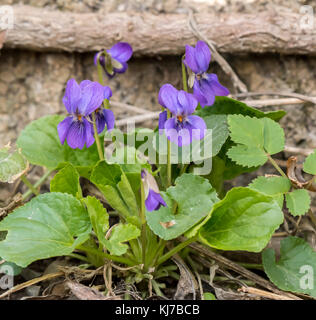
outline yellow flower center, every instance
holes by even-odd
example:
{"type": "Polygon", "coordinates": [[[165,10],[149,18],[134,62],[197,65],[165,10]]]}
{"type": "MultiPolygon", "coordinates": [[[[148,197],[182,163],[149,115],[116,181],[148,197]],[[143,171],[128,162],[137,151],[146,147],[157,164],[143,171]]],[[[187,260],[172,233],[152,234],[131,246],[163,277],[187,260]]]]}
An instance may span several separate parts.
{"type": "Polygon", "coordinates": [[[183,116],[179,115],[178,117],[177,115],[177,119],[181,124],[183,121],[183,116]]]}

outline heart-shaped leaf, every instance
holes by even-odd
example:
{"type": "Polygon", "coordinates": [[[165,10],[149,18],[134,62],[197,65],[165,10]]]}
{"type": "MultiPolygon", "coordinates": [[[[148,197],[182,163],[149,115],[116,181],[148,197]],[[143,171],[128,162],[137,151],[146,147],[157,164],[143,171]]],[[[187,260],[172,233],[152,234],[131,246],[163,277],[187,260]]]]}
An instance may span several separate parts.
{"type": "Polygon", "coordinates": [[[38,196],[23,206],[18,208],[4,219],[0,224],[0,231],[8,231],[6,239],[0,242],[0,256],[6,260],[15,263],[20,266],[25,267],[32,262],[41,259],[70,254],[75,248],[87,240],[91,231],[91,225],[88,213],[82,205],[79,200],[68,194],[64,193],[48,193],[38,196]]]}
{"type": "Polygon", "coordinates": [[[240,188],[235,188],[228,192],[224,199],[215,204],[208,220],[200,230],[199,234],[202,241],[212,247],[223,250],[244,250],[254,252],[259,252],[267,245],[273,233],[283,221],[283,214],[277,203],[273,198],[258,192],[249,188],[240,188]]]}
{"type": "Polygon", "coordinates": [[[296,237],[287,237],[281,241],[281,247],[280,251],[281,255],[277,262],[276,259],[274,250],[270,248],[263,251],[262,258],[264,269],[270,280],[282,290],[308,294],[316,298],[316,278],[315,274],[316,258],[316,253],[303,239],[296,237]]]}

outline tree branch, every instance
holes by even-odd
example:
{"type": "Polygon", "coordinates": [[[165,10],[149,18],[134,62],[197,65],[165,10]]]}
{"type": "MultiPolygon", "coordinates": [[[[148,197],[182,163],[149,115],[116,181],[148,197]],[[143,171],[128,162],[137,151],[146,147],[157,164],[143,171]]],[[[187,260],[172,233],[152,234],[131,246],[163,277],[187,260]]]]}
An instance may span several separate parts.
{"type": "MultiPolygon", "coordinates": [[[[197,39],[188,25],[188,14],[161,14],[121,12],[103,15],[99,13],[77,13],[56,11],[28,6],[14,5],[14,28],[8,29],[4,48],[18,48],[39,51],[89,52],[112,46],[117,41],[128,41],[132,46],[136,55],[176,55],[183,54],[185,44],[194,45],[197,39]]],[[[253,14],[229,13],[196,13],[195,17],[199,31],[214,43],[218,51],[222,53],[237,53],[254,52],[259,53],[274,52],[286,54],[316,54],[316,28],[301,30],[299,24],[302,15],[288,11],[280,12],[261,12],[253,14]]]]}

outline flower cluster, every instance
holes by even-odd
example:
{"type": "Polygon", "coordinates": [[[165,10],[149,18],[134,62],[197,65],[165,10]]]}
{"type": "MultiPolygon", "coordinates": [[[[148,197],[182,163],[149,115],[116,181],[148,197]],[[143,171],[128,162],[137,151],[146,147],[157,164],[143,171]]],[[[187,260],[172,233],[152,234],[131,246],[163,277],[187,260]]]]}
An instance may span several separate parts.
{"type": "MultiPolygon", "coordinates": [[[[181,147],[191,144],[193,140],[200,140],[204,138],[207,127],[203,119],[194,114],[199,102],[202,107],[213,104],[216,96],[228,95],[229,91],[219,83],[216,75],[206,73],[211,59],[211,54],[207,45],[203,41],[198,41],[195,48],[187,45],[184,62],[189,72],[189,85],[193,90],[193,94],[175,88],[170,84],[163,85],[159,92],[158,99],[161,106],[166,109],[159,115],[159,133],[164,132],[168,139],[181,147]]],[[[96,82],[85,80],[78,84],[74,79],[70,79],[67,84],[63,102],[69,114],[58,126],[59,137],[62,144],[66,141],[71,148],[77,148],[90,147],[95,141],[95,134],[100,134],[106,126],[109,131],[113,129],[115,121],[113,111],[103,107],[103,102],[110,99],[112,95],[111,89],[96,82]],[[95,130],[93,125],[95,120],[95,130]]],[[[116,73],[124,73],[127,68],[127,62],[132,55],[133,51],[130,45],[124,42],[119,42],[109,49],[98,52],[94,58],[95,65],[102,68],[111,79],[116,73]]],[[[148,211],[158,210],[162,206],[167,206],[160,194],[155,178],[145,170],[142,170],[141,175],[145,190],[146,199],[145,204],[148,211]]]]}
{"type": "Polygon", "coordinates": [[[195,48],[188,45],[185,46],[185,56],[184,63],[187,67],[189,72],[189,76],[188,83],[190,88],[194,87],[193,88],[193,93],[196,98],[199,102],[202,107],[209,106],[213,105],[215,100],[215,96],[227,96],[230,91],[219,83],[217,75],[212,73],[210,74],[206,73],[209,67],[211,59],[211,54],[209,48],[206,43],[202,41],[198,41],[195,48]]]}
{"type": "Polygon", "coordinates": [[[93,126],[91,122],[91,114],[96,111],[96,120],[98,132],[102,132],[106,123],[109,130],[114,127],[114,116],[112,110],[103,110],[101,106],[104,99],[109,99],[112,94],[111,89],[98,83],[87,80],[82,81],[79,85],[74,79],[70,79],[67,84],[63,101],[69,116],[59,123],[57,128],[59,137],[63,145],[66,139],[69,146],[74,149],[78,148],[81,149],[85,146],[89,147],[93,144],[95,140],[93,132],[93,126]]]}
{"type": "Polygon", "coordinates": [[[119,42],[109,49],[107,50],[103,50],[95,54],[94,59],[94,63],[97,67],[98,62],[108,76],[110,79],[117,73],[124,73],[128,67],[127,62],[131,57],[133,53],[132,47],[128,43],[124,42],[119,42]]]}

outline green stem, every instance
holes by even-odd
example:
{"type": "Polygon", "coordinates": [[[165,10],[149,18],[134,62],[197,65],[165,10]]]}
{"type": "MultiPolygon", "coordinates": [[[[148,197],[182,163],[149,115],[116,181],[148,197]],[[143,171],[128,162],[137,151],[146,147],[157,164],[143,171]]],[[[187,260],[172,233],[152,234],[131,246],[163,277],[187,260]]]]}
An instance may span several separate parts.
{"type": "Polygon", "coordinates": [[[145,206],[145,196],[144,185],[142,181],[141,183],[141,206],[140,215],[142,227],[141,230],[141,235],[142,253],[142,262],[145,269],[146,263],[146,245],[147,241],[146,232],[146,225],[145,206]]]}
{"type": "Polygon", "coordinates": [[[180,176],[184,173],[185,173],[190,164],[191,163],[185,163],[187,164],[183,164],[180,172],[180,176]]]}
{"type": "Polygon", "coordinates": [[[152,260],[152,264],[150,265],[155,266],[156,262],[159,258],[164,249],[166,244],[166,240],[164,240],[160,238],[157,248],[154,259],[152,260]]]}
{"type": "Polygon", "coordinates": [[[41,194],[39,192],[32,184],[27,178],[25,175],[22,175],[20,178],[23,182],[32,192],[33,193],[36,195],[37,195],[41,194]]]}
{"type": "Polygon", "coordinates": [[[281,175],[282,176],[286,178],[288,178],[286,174],[284,172],[275,161],[269,154],[267,155],[270,162],[281,175]]]}
{"type": "Polygon", "coordinates": [[[252,269],[263,270],[263,268],[262,264],[248,263],[235,262],[239,265],[245,267],[243,268],[252,269]]]}
{"type": "Polygon", "coordinates": [[[173,256],[174,255],[180,251],[191,243],[197,240],[197,236],[190,238],[183,242],[182,242],[175,247],[173,248],[160,258],[158,259],[157,266],[163,263],[173,256]]]}
{"type": "Polygon", "coordinates": [[[102,149],[101,144],[98,133],[97,132],[96,121],[95,112],[93,112],[92,115],[93,124],[94,134],[95,139],[99,156],[100,160],[104,160],[103,150],[102,149]]]}
{"type": "Polygon", "coordinates": [[[76,259],[86,262],[90,262],[89,259],[79,254],[73,253],[69,254],[68,256],[73,258],[76,259]]]}
{"type": "Polygon", "coordinates": [[[183,64],[183,60],[181,60],[182,62],[182,74],[183,90],[187,92],[188,92],[187,76],[186,71],[186,67],[184,63],[183,64]]]}
{"type": "MultiPolygon", "coordinates": [[[[102,66],[100,64],[99,60],[97,60],[97,64],[98,78],[99,83],[103,86],[104,86],[103,73],[102,66]]],[[[103,105],[105,109],[109,109],[110,108],[109,101],[110,100],[106,99],[103,101],[103,105]]]]}
{"type": "Polygon", "coordinates": [[[81,245],[76,248],[76,249],[89,253],[93,254],[105,259],[114,261],[125,264],[129,266],[133,266],[138,264],[127,258],[118,256],[114,256],[103,252],[97,249],[93,248],[86,247],[82,245],[81,245]]]}
{"type": "MultiPolygon", "coordinates": [[[[167,187],[171,186],[172,182],[172,175],[171,158],[171,143],[169,139],[167,141],[167,187]]],[[[167,110],[167,118],[169,119],[171,116],[171,114],[169,110],[167,110]]]]}
{"type": "MultiPolygon", "coordinates": [[[[51,174],[54,170],[49,170],[34,184],[34,188],[36,188],[36,189],[40,187],[46,180],[51,174]]],[[[32,193],[32,190],[29,190],[25,192],[22,196],[22,200],[24,200],[28,198],[32,193]]]]}

